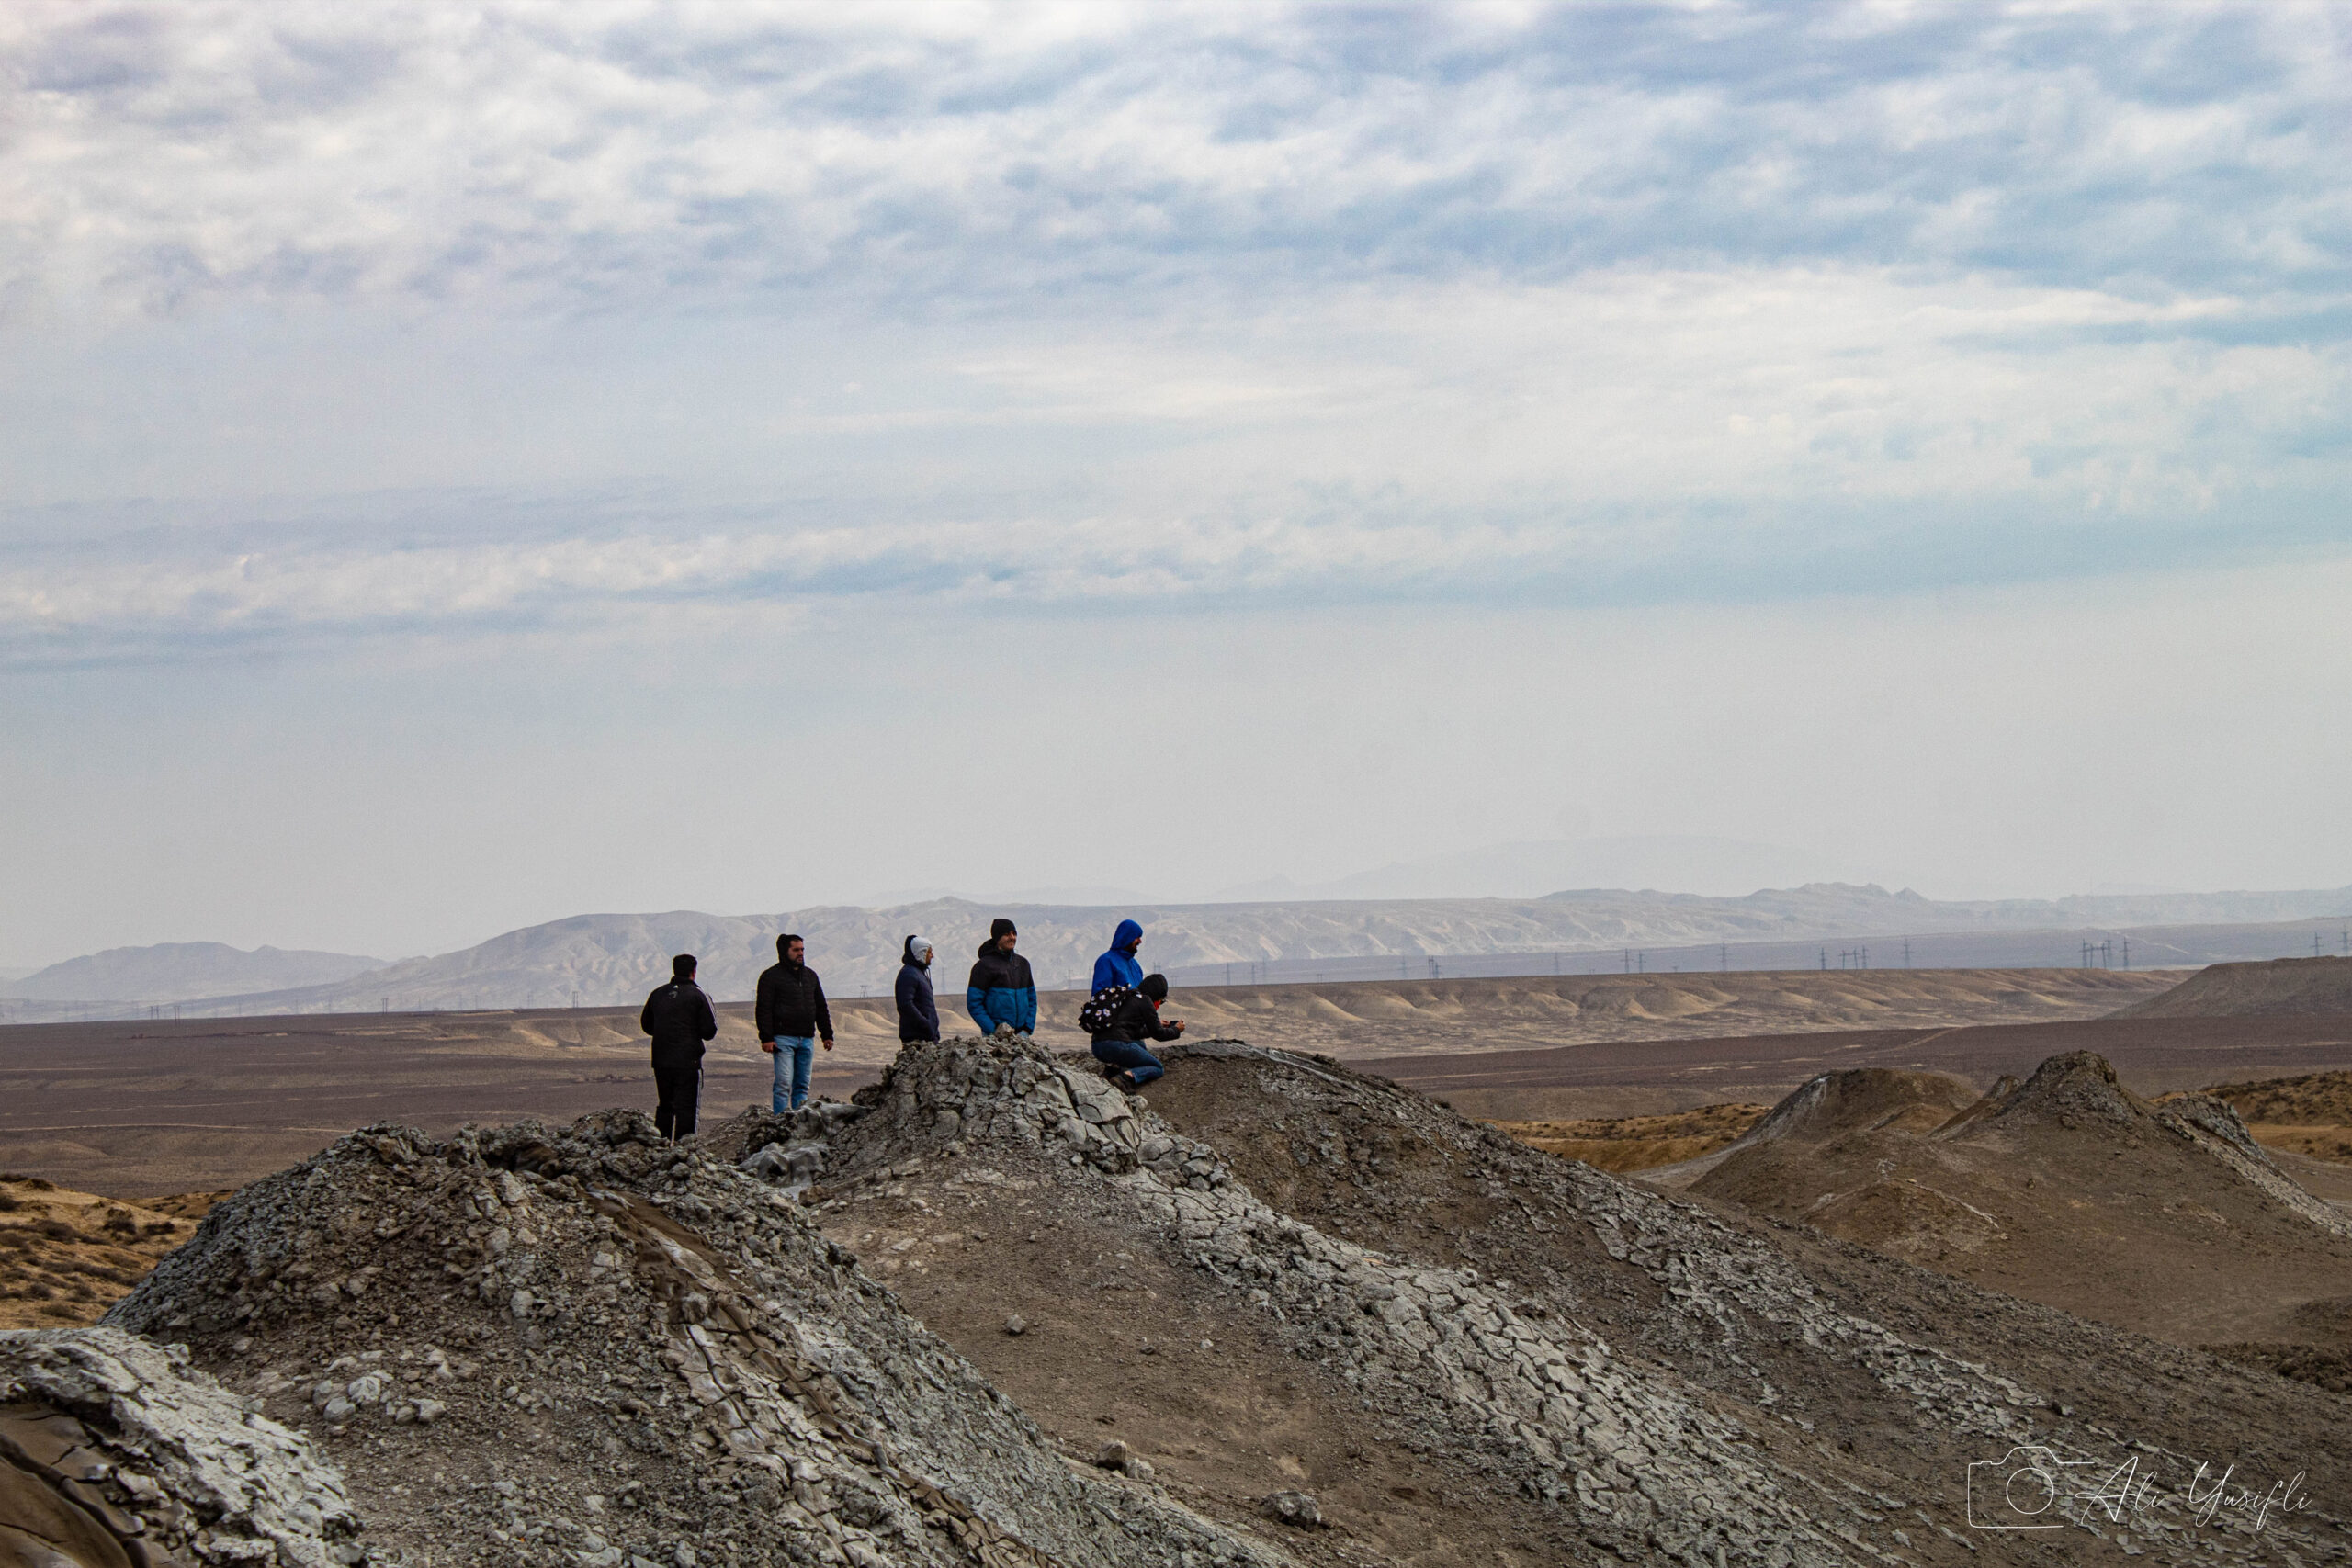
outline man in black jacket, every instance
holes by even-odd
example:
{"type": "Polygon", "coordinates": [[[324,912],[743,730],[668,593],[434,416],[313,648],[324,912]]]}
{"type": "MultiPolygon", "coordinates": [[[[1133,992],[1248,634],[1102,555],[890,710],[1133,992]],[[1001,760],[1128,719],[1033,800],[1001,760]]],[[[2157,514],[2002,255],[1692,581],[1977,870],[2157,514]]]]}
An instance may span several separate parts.
{"type": "Polygon", "coordinates": [[[776,939],[780,962],[759,976],[753,1018],[762,1047],[775,1058],[771,1110],[777,1114],[800,1108],[807,1100],[817,1037],[821,1036],[825,1051],[833,1049],[833,1028],[820,978],[805,963],[805,943],[799,935],[786,932],[776,939]]]}
{"type": "Polygon", "coordinates": [[[650,993],[640,1013],[640,1030],[651,1037],[651,1064],[657,1086],[656,1125],[662,1135],[673,1140],[691,1135],[695,1129],[704,1043],[715,1038],[718,1025],[710,1000],[695,982],[696,960],[692,954],[673,957],[673,981],[650,993]]]}
{"type": "Polygon", "coordinates": [[[1091,1052],[1097,1060],[1122,1070],[1114,1074],[1112,1081],[1131,1093],[1164,1075],[1166,1066],[1140,1043],[1146,1039],[1161,1042],[1176,1040],[1185,1026],[1181,1019],[1163,1023],[1157,1014],[1168,993],[1168,984],[1163,975],[1147,975],[1138,987],[1125,997],[1103,1031],[1094,1036],[1091,1052]]]}

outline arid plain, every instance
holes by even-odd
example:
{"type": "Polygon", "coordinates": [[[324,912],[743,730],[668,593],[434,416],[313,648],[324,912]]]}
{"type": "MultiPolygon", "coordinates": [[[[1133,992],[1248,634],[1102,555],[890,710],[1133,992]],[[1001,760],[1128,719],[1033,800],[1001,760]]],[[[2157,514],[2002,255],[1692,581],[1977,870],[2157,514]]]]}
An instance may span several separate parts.
{"type": "MultiPolygon", "coordinates": [[[[1969,1042],[1917,1046],[1924,1032],[1999,1025],[2079,1024],[2165,992],[2179,975],[2086,970],[1837,971],[1544,977],[1239,987],[1180,992],[1169,1005],[1195,1039],[1216,1037],[1374,1064],[1373,1070],[1454,1099],[1466,1112],[1492,1118],[1623,1115],[1724,1099],[1776,1097],[1826,1062],[1895,1055],[1937,1063],[1969,1042]]],[[[634,1010],[591,1009],[371,1014],[15,1026],[0,1032],[0,1167],[125,1199],[232,1186],[299,1161],[354,1127],[391,1120],[442,1135],[460,1125],[569,1119],[597,1108],[650,1105],[650,1081],[634,1010]]],[[[888,1001],[858,998],[836,1003],[837,1050],[818,1058],[816,1090],[842,1097],[877,1076],[899,1048],[888,1001]]],[[[767,1099],[768,1059],[756,1049],[746,1003],[721,1006],[721,1032],[707,1060],[704,1105],[714,1119],[767,1099]]],[[[1079,1047],[1075,995],[1043,998],[1041,1043],[1079,1047]]],[[[2265,1050],[2254,1057],[2334,1066],[2326,1052],[2265,1050]]],[[[2233,1056],[2216,1077],[2260,1076],[2233,1056]]],[[[2283,1033],[2298,1040],[2309,1028],[2290,1020],[2283,1033]]],[[[944,1008],[951,1034],[962,1013],[944,1008]]]]}

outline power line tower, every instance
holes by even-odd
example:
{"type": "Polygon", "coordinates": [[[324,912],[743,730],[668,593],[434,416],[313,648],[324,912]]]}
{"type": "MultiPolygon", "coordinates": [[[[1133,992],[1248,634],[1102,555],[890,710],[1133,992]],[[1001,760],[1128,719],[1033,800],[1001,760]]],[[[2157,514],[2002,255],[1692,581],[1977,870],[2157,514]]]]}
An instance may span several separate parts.
{"type": "Polygon", "coordinates": [[[2132,968],[2131,951],[2131,942],[2127,933],[2122,939],[2122,966],[2127,972],[2132,968]]]}
{"type": "Polygon", "coordinates": [[[1903,939],[1903,967],[1908,969],[1911,965],[1911,944],[1910,940],[1907,936],[1903,939]]]}
{"type": "Polygon", "coordinates": [[[1820,968],[1825,971],[1828,968],[1826,944],[1819,949],[1820,968]]]}
{"type": "Polygon", "coordinates": [[[1721,972],[1728,973],[1727,943],[1719,944],[1719,960],[1721,972]]]}

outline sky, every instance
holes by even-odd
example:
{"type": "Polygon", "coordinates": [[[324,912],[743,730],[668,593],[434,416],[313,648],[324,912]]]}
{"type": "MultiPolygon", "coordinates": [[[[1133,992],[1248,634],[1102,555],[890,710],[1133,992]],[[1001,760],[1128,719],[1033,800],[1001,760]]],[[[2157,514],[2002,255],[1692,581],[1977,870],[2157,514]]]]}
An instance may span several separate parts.
{"type": "Polygon", "coordinates": [[[0,9],[0,795],[7,829],[0,964],[38,964],[105,946],[195,939],[405,955],[588,909],[782,909],[920,888],[1125,887],[1172,900],[1547,837],[1710,837],[1941,897],[2352,884],[2345,614],[2352,596],[2352,12],[2334,6],[1760,4],[1405,6],[25,4],[0,9]]]}

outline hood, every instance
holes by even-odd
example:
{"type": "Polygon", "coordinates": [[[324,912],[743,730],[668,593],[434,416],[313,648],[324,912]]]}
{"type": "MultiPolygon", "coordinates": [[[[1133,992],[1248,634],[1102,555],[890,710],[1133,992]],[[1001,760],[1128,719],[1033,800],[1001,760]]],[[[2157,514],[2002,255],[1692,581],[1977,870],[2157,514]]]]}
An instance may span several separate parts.
{"type": "Polygon", "coordinates": [[[929,942],[918,935],[909,934],[902,945],[902,963],[920,968],[928,968],[929,960],[918,956],[919,950],[929,949],[935,953],[929,942]]]}
{"type": "Polygon", "coordinates": [[[1144,931],[1140,924],[1132,919],[1125,919],[1119,923],[1110,944],[1114,951],[1125,952],[1132,946],[1141,941],[1144,931]]]}

